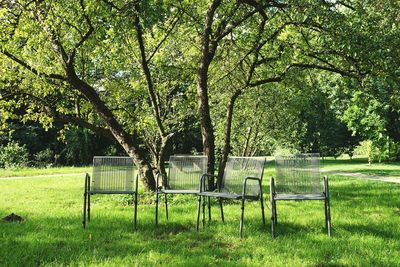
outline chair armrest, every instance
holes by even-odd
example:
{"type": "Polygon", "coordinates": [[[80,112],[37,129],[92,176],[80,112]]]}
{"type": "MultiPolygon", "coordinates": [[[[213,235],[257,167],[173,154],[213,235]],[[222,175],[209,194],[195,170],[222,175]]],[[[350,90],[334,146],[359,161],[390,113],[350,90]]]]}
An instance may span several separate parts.
{"type": "Polygon", "coordinates": [[[84,188],[86,194],[89,190],[90,192],[90,177],[89,173],[86,173],[85,177],[85,181],[84,188]]]}
{"type": "MultiPolygon", "coordinates": [[[[259,186],[260,188],[261,189],[261,179],[256,177],[246,177],[244,180],[243,185],[242,196],[245,196],[246,195],[246,191],[247,183],[249,180],[258,181],[259,186]]],[[[260,189],[260,191],[261,193],[261,191],[260,189]]]]}
{"type": "MultiPolygon", "coordinates": [[[[218,191],[220,191],[220,188],[218,179],[215,179],[214,186],[214,188],[218,188],[218,191]]],[[[214,177],[216,177],[215,175],[206,173],[207,174],[202,174],[208,177],[216,178],[214,177]]]]}
{"type": "Polygon", "coordinates": [[[275,194],[275,185],[274,178],[272,175],[270,178],[270,194],[271,200],[272,200],[275,194]]]}
{"type": "Polygon", "coordinates": [[[324,176],[324,194],[326,198],[329,198],[329,187],[328,176],[324,176]]]}
{"type": "Polygon", "coordinates": [[[137,196],[138,192],[138,180],[139,174],[136,175],[135,186],[135,193],[137,196]]]}
{"type": "Polygon", "coordinates": [[[206,187],[206,178],[211,177],[215,177],[214,175],[210,174],[209,174],[205,173],[207,174],[202,174],[202,175],[200,179],[200,183],[199,192],[204,192],[206,187]]]}

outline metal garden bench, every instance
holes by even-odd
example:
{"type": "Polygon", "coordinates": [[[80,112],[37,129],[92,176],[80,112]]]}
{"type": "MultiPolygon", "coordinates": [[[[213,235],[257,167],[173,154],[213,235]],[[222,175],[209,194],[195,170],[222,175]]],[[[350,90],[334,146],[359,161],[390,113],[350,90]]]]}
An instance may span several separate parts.
{"type": "Polygon", "coordinates": [[[207,156],[178,155],[174,155],[170,157],[169,162],[168,175],[166,177],[161,174],[157,175],[156,184],[156,195],[155,199],[156,205],[156,210],[155,221],[158,226],[158,209],[159,195],[162,194],[164,195],[166,214],[166,219],[168,222],[168,205],[167,194],[191,194],[196,195],[199,191],[199,182],[200,178],[207,170],[207,156]],[[160,183],[160,176],[162,179],[162,186],[160,183]]]}
{"type": "Polygon", "coordinates": [[[276,182],[272,176],[270,182],[271,208],[272,214],[271,218],[272,222],[272,237],[274,238],[277,225],[277,220],[276,201],[281,200],[323,200],[325,203],[325,222],[329,237],[331,234],[331,227],[330,204],[328,180],[328,176],[324,176],[323,181],[323,189],[322,187],[319,167],[320,155],[317,153],[311,153],[309,154],[301,154],[282,156],[276,156],[276,182]]]}
{"type": "Polygon", "coordinates": [[[229,157],[225,168],[223,177],[218,186],[218,192],[207,191],[206,184],[206,179],[209,174],[202,175],[200,186],[200,191],[198,195],[197,222],[196,229],[199,229],[200,212],[201,202],[203,198],[203,228],[205,223],[205,197],[213,197],[218,198],[220,207],[222,221],[224,222],[223,199],[241,200],[240,238],[243,234],[244,214],[245,200],[259,200],[261,205],[262,221],[265,225],[264,207],[262,191],[262,181],[264,166],[266,161],[264,157],[229,157]]]}
{"type": "Polygon", "coordinates": [[[83,227],[86,228],[86,218],[89,223],[90,221],[90,196],[96,194],[127,194],[132,195],[134,206],[134,229],[136,229],[137,213],[138,180],[138,176],[134,177],[134,163],[132,158],[128,157],[101,157],[95,156],[93,159],[93,172],[91,177],[87,172],[85,179],[85,181],[83,215],[83,227]]]}

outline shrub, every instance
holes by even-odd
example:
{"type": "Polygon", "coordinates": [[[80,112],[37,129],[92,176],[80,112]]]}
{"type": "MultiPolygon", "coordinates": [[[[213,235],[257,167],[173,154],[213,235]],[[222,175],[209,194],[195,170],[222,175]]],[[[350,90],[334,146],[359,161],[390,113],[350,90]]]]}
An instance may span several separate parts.
{"type": "Polygon", "coordinates": [[[27,149],[24,144],[22,146],[18,143],[13,141],[4,146],[0,146],[0,167],[7,168],[13,168],[26,167],[28,164],[29,153],[27,149]]]}
{"type": "Polygon", "coordinates": [[[49,167],[53,165],[55,156],[53,151],[49,148],[46,149],[41,151],[40,151],[34,155],[34,163],[35,167],[39,167],[41,168],[45,167],[49,167]]]}

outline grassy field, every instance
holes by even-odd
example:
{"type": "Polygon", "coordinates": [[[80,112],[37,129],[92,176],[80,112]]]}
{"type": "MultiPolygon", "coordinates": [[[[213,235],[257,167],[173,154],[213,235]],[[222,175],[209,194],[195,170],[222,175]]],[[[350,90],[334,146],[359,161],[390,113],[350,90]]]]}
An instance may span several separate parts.
{"type": "Polygon", "coordinates": [[[329,158],[322,161],[321,164],[322,169],[326,171],[339,172],[352,172],[365,174],[369,175],[386,176],[400,176],[400,162],[381,163],[375,162],[369,166],[366,158],[355,158],[351,160],[347,159],[335,159],[329,158]]]}
{"type": "Polygon", "coordinates": [[[7,169],[0,169],[0,178],[5,177],[22,177],[39,176],[46,175],[69,174],[77,174],[81,173],[90,172],[92,168],[85,166],[87,167],[68,167],[46,168],[29,168],[7,169]]]}
{"type": "MultiPolygon", "coordinates": [[[[396,184],[360,180],[339,176],[330,175],[332,218],[334,230],[332,239],[325,234],[323,202],[278,202],[278,236],[274,241],[271,237],[270,221],[263,227],[258,203],[246,203],[244,240],[239,238],[239,225],[240,205],[236,202],[227,203],[225,210],[225,225],[220,222],[217,205],[213,205],[213,220],[197,233],[195,229],[196,201],[194,197],[175,196],[170,202],[170,221],[166,224],[162,208],[159,228],[154,227],[154,213],[153,194],[141,193],[138,214],[138,231],[132,231],[132,209],[127,198],[119,196],[93,197],[92,220],[86,230],[82,230],[83,175],[65,176],[10,180],[0,179],[0,218],[13,212],[25,218],[24,222],[0,222],[0,266],[62,266],[66,265],[81,266],[150,266],[158,265],[177,266],[368,266],[400,266],[400,186],[396,184]]],[[[365,162],[325,161],[324,168],[335,170],[359,171],[367,168],[365,162]]],[[[398,165],[382,165],[373,172],[389,170],[400,171],[398,165]]],[[[265,178],[273,174],[272,164],[267,167],[265,178]]],[[[72,173],[85,172],[87,168],[77,171],[65,171],[72,173]]],[[[264,192],[269,190],[265,179],[264,192]]],[[[269,204],[265,213],[270,216],[269,204]]]]}

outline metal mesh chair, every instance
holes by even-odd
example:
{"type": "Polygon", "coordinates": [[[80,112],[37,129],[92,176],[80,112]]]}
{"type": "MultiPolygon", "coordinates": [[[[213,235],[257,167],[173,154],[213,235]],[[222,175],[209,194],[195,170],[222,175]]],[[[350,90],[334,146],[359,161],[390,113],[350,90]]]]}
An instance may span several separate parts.
{"type": "Polygon", "coordinates": [[[325,204],[325,221],[328,234],[331,237],[331,227],[330,204],[328,181],[328,177],[324,176],[323,188],[321,182],[319,165],[320,155],[317,153],[309,153],[307,154],[301,154],[282,156],[276,156],[276,182],[271,176],[270,187],[271,202],[272,208],[272,214],[271,218],[272,222],[272,237],[275,237],[275,232],[277,223],[276,200],[324,200],[325,204]]]}
{"type": "Polygon", "coordinates": [[[245,199],[256,200],[260,200],[263,225],[265,223],[264,209],[262,191],[262,181],[264,166],[266,161],[264,157],[229,157],[225,168],[223,177],[218,186],[218,192],[214,192],[206,191],[206,179],[208,175],[203,175],[201,179],[200,193],[198,195],[197,225],[196,228],[199,229],[200,213],[201,200],[203,199],[203,228],[205,223],[205,197],[213,197],[218,198],[221,212],[221,218],[224,223],[224,217],[222,201],[224,199],[228,199],[241,200],[240,236],[243,237],[244,209],[245,199]]]}
{"type": "Polygon", "coordinates": [[[101,157],[95,156],[93,159],[93,172],[91,177],[87,172],[85,179],[83,218],[83,227],[86,228],[86,218],[89,223],[90,221],[90,196],[96,194],[127,194],[132,195],[134,206],[134,229],[136,229],[138,184],[138,176],[134,177],[134,163],[132,158],[128,157],[101,157]]]}
{"type": "Polygon", "coordinates": [[[159,194],[163,194],[164,196],[166,212],[166,218],[168,222],[168,205],[167,194],[197,194],[199,191],[199,180],[201,176],[207,172],[207,156],[176,155],[170,156],[168,172],[167,178],[161,174],[157,175],[156,184],[156,217],[155,215],[156,225],[158,224],[158,208],[159,194]],[[160,186],[159,177],[162,177],[162,186],[160,186]]]}

